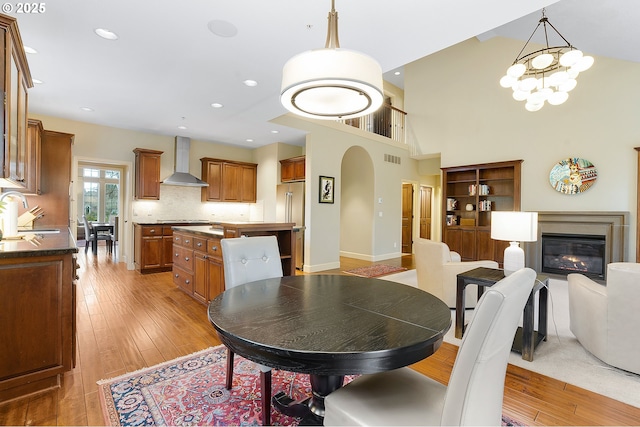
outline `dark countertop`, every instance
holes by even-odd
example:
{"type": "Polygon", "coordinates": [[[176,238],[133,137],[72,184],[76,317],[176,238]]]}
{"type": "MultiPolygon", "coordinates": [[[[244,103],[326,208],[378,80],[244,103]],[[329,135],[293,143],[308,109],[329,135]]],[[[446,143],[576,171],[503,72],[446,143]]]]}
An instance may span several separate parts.
{"type": "Polygon", "coordinates": [[[190,226],[186,225],[184,226],[172,226],[173,230],[178,231],[188,232],[205,236],[210,236],[223,237],[223,228],[217,227],[213,227],[209,225],[198,225],[190,226]]]}
{"type": "Polygon", "coordinates": [[[57,227],[46,227],[47,230],[55,229],[59,229],[60,233],[48,234],[38,234],[38,228],[34,229],[33,233],[36,237],[30,241],[24,239],[8,240],[4,239],[0,241],[0,258],[34,257],[39,256],[56,255],[70,253],[77,253],[78,249],[75,240],[67,225],[57,227]]]}

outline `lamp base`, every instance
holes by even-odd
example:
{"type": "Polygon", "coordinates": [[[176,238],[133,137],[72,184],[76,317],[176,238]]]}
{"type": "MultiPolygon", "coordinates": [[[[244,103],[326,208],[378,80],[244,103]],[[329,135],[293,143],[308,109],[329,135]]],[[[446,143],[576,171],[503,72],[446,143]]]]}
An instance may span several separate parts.
{"type": "Polygon", "coordinates": [[[505,249],[504,254],[504,259],[503,264],[505,277],[516,271],[525,267],[525,260],[523,248],[519,247],[519,242],[512,241],[514,242],[510,242],[510,246],[505,249]]]}

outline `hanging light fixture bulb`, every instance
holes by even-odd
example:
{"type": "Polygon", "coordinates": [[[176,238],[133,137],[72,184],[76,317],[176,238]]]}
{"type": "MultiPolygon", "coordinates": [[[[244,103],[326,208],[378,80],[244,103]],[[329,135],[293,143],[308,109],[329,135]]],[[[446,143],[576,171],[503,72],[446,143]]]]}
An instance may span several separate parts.
{"type": "Polygon", "coordinates": [[[513,89],[513,99],[520,101],[526,101],[525,108],[529,111],[538,111],[543,107],[545,102],[554,105],[559,105],[565,102],[569,96],[568,92],[576,87],[579,73],[588,69],[594,64],[594,58],[590,56],[584,56],[582,52],[570,44],[548,20],[543,9],[541,19],[515,60],[506,73],[500,80],[500,86],[513,89]],[[542,49],[523,55],[522,54],[536,32],[542,26],[544,31],[546,46],[542,49]],[[557,33],[567,45],[550,47],[547,29],[547,25],[557,33]]]}
{"type": "Polygon", "coordinates": [[[359,52],[340,48],[338,37],[338,16],[332,0],[328,20],[328,30],[325,48],[303,52],[291,58],[284,66],[281,90],[281,102],[285,108],[295,114],[306,117],[332,120],[353,118],[369,114],[377,110],[383,103],[383,83],[381,66],[373,58],[359,52]]]}

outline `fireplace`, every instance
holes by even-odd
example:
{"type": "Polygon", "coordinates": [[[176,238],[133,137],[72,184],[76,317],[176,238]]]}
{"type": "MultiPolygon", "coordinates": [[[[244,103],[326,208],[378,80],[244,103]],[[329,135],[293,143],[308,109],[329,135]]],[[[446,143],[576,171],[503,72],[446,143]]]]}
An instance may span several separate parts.
{"type": "Polygon", "coordinates": [[[538,238],[536,242],[528,242],[524,244],[524,248],[526,256],[526,266],[554,277],[565,278],[568,273],[578,272],[601,282],[605,280],[607,263],[627,261],[629,228],[629,212],[580,212],[576,211],[558,212],[538,212],[538,238]],[[571,258],[577,254],[580,259],[575,261],[571,258]]]}
{"type": "Polygon", "coordinates": [[[541,272],[546,273],[561,274],[580,273],[585,275],[594,279],[604,279],[605,273],[605,261],[606,236],[602,235],[585,235],[563,234],[545,233],[541,235],[542,243],[542,265],[541,272]]]}

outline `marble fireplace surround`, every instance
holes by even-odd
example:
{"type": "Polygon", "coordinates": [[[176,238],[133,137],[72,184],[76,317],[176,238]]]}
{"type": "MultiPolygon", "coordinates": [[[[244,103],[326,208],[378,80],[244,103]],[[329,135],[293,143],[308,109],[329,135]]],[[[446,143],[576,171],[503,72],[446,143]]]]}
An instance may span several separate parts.
{"type": "MultiPolygon", "coordinates": [[[[537,271],[542,271],[542,234],[554,234],[600,235],[605,236],[605,265],[610,263],[627,261],[626,256],[628,247],[629,223],[629,212],[599,211],[577,211],[549,212],[538,212],[538,240],[534,242],[528,242],[524,244],[524,248],[526,256],[526,266],[530,267],[537,271]]],[[[549,275],[552,276],[565,277],[560,275],[549,275]]]]}

